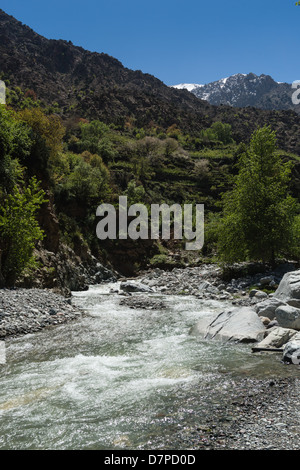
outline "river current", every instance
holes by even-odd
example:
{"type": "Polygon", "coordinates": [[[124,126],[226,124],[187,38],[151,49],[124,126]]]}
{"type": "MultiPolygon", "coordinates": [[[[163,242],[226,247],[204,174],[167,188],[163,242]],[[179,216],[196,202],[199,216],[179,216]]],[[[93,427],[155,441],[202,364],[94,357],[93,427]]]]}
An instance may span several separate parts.
{"type": "Polygon", "coordinates": [[[166,308],[160,310],[139,308],[134,309],[120,304],[121,295],[110,290],[117,285],[105,284],[91,287],[87,292],[73,293],[73,303],[86,311],[87,315],[75,322],[46,329],[38,333],[8,340],[6,348],[7,364],[0,369],[0,449],[83,449],[139,449],[164,448],[165,442],[172,443],[172,436],[189,426],[201,423],[201,416],[206,414],[208,405],[218,405],[218,389],[223,397],[225,389],[230,396],[230,378],[234,376],[266,378],[270,375],[284,376],[287,372],[278,355],[254,355],[249,345],[222,344],[214,341],[199,340],[189,334],[190,329],[202,315],[212,311],[220,311],[227,305],[218,301],[200,300],[192,296],[147,294],[164,301],[166,308]]]}

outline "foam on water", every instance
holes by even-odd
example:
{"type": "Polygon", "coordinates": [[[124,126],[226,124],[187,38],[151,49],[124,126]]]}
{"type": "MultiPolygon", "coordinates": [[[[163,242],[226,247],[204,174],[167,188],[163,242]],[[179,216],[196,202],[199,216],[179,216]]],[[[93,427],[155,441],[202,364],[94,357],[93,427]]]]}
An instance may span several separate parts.
{"type": "Polygon", "coordinates": [[[272,357],[266,365],[266,358],[254,357],[245,346],[222,345],[218,343],[201,341],[189,335],[189,331],[200,316],[207,312],[220,310],[225,307],[219,302],[203,302],[188,296],[153,296],[162,298],[167,308],[161,310],[133,309],[120,304],[120,295],[110,292],[116,285],[92,286],[87,292],[74,293],[74,302],[89,314],[78,321],[7,342],[7,361],[2,370],[0,393],[0,449],[92,449],[136,448],[146,443],[152,434],[164,436],[172,431],[183,418],[182,403],[188,403],[190,397],[198,393],[201,407],[201,397],[208,385],[224,386],[224,373],[255,374],[260,370],[264,374],[268,367],[283,367],[272,357]]]}

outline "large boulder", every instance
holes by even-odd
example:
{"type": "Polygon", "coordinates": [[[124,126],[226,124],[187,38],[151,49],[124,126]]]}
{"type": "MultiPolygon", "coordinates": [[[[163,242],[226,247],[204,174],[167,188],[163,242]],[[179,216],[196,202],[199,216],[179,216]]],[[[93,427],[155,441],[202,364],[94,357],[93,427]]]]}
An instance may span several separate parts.
{"type": "Polygon", "coordinates": [[[254,306],[254,309],[259,316],[262,317],[266,317],[272,320],[275,318],[275,313],[276,309],[282,305],[285,305],[285,302],[279,299],[273,297],[263,301],[259,303],[254,306]]]}
{"type": "Polygon", "coordinates": [[[296,333],[292,338],[285,346],[283,352],[283,360],[285,363],[289,363],[293,364],[298,365],[300,364],[300,333],[296,333]]]}
{"type": "Polygon", "coordinates": [[[132,292],[153,292],[153,289],[147,285],[139,282],[127,281],[123,282],[121,282],[120,287],[121,290],[131,293],[132,292]]]}
{"type": "Polygon", "coordinates": [[[231,342],[250,343],[262,341],[266,329],[261,320],[253,309],[246,307],[242,307],[240,308],[235,308],[216,314],[212,314],[201,317],[196,325],[191,329],[190,334],[195,336],[199,336],[206,339],[216,339],[225,342],[231,342]]]}
{"type": "Polygon", "coordinates": [[[282,305],[276,309],[275,314],[276,319],[278,322],[279,326],[283,327],[284,328],[289,328],[297,330],[300,330],[300,309],[294,307],[290,305],[282,305]]]}
{"type": "Polygon", "coordinates": [[[282,279],[277,289],[274,294],[274,297],[283,301],[290,305],[295,307],[300,308],[300,270],[296,270],[298,271],[293,271],[285,274],[282,279]]]}
{"type": "Polygon", "coordinates": [[[297,334],[296,331],[291,329],[279,327],[275,327],[275,328],[271,330],[269,334],[256,346],[259,348],[280,348],[284,345],[296,334],[297,334]]]}

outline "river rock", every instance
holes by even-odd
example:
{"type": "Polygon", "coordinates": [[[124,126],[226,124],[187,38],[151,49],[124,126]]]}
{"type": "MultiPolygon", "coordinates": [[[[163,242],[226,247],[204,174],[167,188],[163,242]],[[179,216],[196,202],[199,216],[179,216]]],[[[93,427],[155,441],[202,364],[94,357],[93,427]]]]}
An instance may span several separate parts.
{"type": "Polygon", "coordinates": [[[282,305],[276,309],[275,314],[277,320],[279,325],[282,327],[287,328],[291,328],[296,330],[300,330],[300,309],[294,307],[290,305],[282,305]]]}
{"type": "Polygon", "coordinates": [[[252,289],[249,294],[250,299],[251,298],[260,299],[264,299],[268,298],[268,294],[265,292],[260,290],[254,289],[252,289]]]}
{"type": "Polygon", "coordinates": [[[283,352],[283,360],[285,363],[289,363],[293,364],[298,365],[300,364],[300,334],[298,331],[292,338],[285,346],[283,352]]]}
{"type": "Polygon", "coordinates": [[[237,308],[239,307],[216,314],[203,316],[191,330],[190,334],[197,336],[201,336],[206,339],[217,339],[223,342],[240,342],[247,343],[258,342],[262,340],[264,336],[265,328],[260,318],[252,308],[246,307],[237,308]]]}
{"type": "Polygon", "coordinates": [[[270,332],[257,346],[257,347],[264,348],[279,348],[287,343],[296,333],[296,331],[291,329],[279,327],[274,327],[270,332]]]}
{"type": "Polygon", "coordinates": [[[274,276],[266,276],[260,279],[260,284],[263,286],[269,286],[272,282],[273,284],[274,278],[274,276]]]}
{"type": "Polygon", "coordinates": [[[121,282],[120,287],[120,289],[126,292],[153,292],[153,289],[145,284],[143,284],[138,282],[124,281],[126,282],[121,282]]]}
{"type": "Polygon", "coordinates": [[[282,279],[277,289],[274,294],[274,297],[283,301],[290,305],[295,307],[300,308],[300,270],[296,270],[298,271],[293,271],[285,274],[282,279]]]}
{"type": "Polygon", "coordinates": [[[271,320],[267,317],[260,316],[262,322],[266,327],[270,324],[271,320]]]}
{"type": "Polygon", "coordinates": [[[259,303],[254,306],[254,309],[260,317],[266,317],[270,319],[271,320],[275,319],[275,312],[278,307],[285,304],[286,303],[281,300],[273,297],[273,298],[268,299],[263,301],[259,303]]]}
{"type": "Polygon", "coordinates": [[[260,291],[260,290],[256,292],[254,296],[254,298],[259,299],[266,299],[268,298],[268,294],[266,292],[262,291],[260,291]]]}

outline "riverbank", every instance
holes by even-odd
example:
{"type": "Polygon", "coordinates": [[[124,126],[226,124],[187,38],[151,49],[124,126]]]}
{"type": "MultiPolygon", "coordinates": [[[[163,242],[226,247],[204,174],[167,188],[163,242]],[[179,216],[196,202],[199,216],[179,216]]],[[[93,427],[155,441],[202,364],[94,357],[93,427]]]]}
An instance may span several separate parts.
{"type": "Polygon", "coordinates": [[[10,337],[14,337],[40,331],[44,328],[61,324],[79,319],[83,312],[72,306],[72,298],[66,298],[59,294],[47,289],[38,289],[34,288],[30,289],[20,288],[14,289],[0,289],[0,340],[10,337]]]}
{"type": "Polygon", "coordinates": [[[171,449],[194,450],[299,450],[300,414],[300,378],[277,379],[276,377],[264,380],[249,378],[245,379],[224,377],[224,381],[217,391],[212,388],[206,390],[204,397],[202,393],[188,402],[190,413],[186,415],[184,422],[180,423],[179,428],[170,439],[161,446],[159,440],[152,442],[152,446],[145,449],[159,449],[166,450],[171,449]],[[203,400],[206,400],[205,412],[202,405],[203,400]],[[198,420],[197,426],[193,423],[198,420]]]}
{"type": "MultiPolygon", "coordinates": [[[[295,266],[282,264],[273,272],[257,272],[253,274],[242,275],[238,273],[239,277],[223,280],[222,271],[218,266],[212,264],[197,267],[175,268],[171,271],[166,271],[158,268],[143,272],[134,279],[149,287],[148,293],[154,292],[166,295],[191,295],[201,300],[206,299],[223,301],[242,306],[254,305],[268,296],[259,289],[259,287],[264,288],[268,287],[274,290],[282,278],[283,274],[289,270],[293,270],[295,266]],[[249,296],[250,287],[258,287],[257,294],[249,296]],[[263,279],[264,285],[260,284],[263,279]]],[[[78,319],[84,312],[80,311],[72,305],[72,296],[67,298],[51,289],[31,288],[19,288],[12,289],[0,289],[0,339],[36,332],[48,326],[53,326],[78,319]]],[[[146,293],[145,300],[139,297],[123,300],[124,304],[130,305],[134,308],[145,307],[149,306],[149,300],[146,293]]],[[[155,302],[155,307],[159,306],[159,302],[155,302]]]]}

